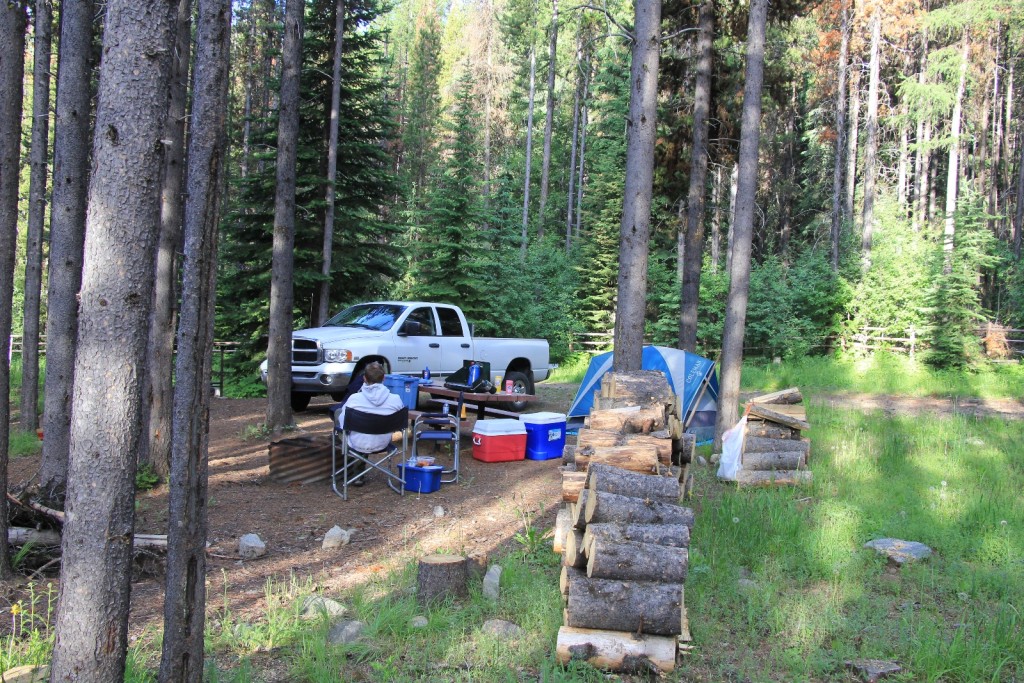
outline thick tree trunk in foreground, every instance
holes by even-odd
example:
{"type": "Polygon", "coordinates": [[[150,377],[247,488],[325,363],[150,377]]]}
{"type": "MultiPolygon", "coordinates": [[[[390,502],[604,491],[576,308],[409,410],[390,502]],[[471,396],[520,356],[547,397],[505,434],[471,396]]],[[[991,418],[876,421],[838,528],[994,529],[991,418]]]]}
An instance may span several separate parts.
{"type": "Polygon", "coordinates": [[[543,240],[545,227],[545,210],[549,192],[549,184],[551,160],[551,149],[553,122],[553,115],[555,103],[555,83],[558,31],[558,0],[552,0],[552,7],[553,13],[551,23],[549,47],[549,60],[547,82],[545,129],[542,163],[542,172],[538,213],[538,240],[543,240]]]}
{"type": "MultiPolygon", "coordinates": [[[[13,286],[17,239],[21,117],[22,112],[25,35],[27,18],[24,6],[19,3],[5,3],[0,6],[0,389],[0,488],[0,539],[6,538],[8,525],[8,505],[6,497],[8,474],[10,411],[9,385],[10,381],[10,338],[12,326],[13,286]]],[[[11,563],[7,544],[0,545],[0,580],[11,576],[11,563]]]]}
{"type": "Polygon", "coordinates": [[[139,463],[148,463],[164,479],[168,474],[172,439],[173,369],[177,268],[177,255],[181,248],[182,228],[183,182],[186,162],[185,145],[185,123],[188,77],[191,48],[191,0],[179,0],[175,26],[175,46],[170,87],[170,102],[165,126],[166,136],[161,203],[161,227],[155,262],[155,279],[148,349],[148,371],[144,379],[144,428],[139,441],[139,463]]]}
{"type": "Polygon", "coordinates": [[[833,189],[830,238],[831,246],[831,264],[833,272],[837,272],[839,265],[839,254],[843,217],[841,200],[844,183],[846,140],[846,119],[849,41],[849,10],[847,4],[844,0],[841,10],[839,65],[837,78],[836,115],[835,127],[836,131],[835,154],[833,173],[833,189]]]}
{"type": "Polygon", "coordinates": [[[276,184],[269,322],[268,357],[268,400],[266,424],[272,434],[278,434],[292,422],[291,397],[291,335],[293,327],[295,211],[297,142],[299,122],[299,90],[303,12],[303,3],[298,0],[288,0],[284,25],[285,34],[282,61],[277,150],[276,184]]]}
{"type": "Polygon", "coordinates": [[[750,275],[753,221],[757,187],[758,153],[764,61],[764,51],[768,4],[766,0],[751,0],[748,30],[747,51],[739,160],[738,197],[730,286],[726,308],[722,350],[720,359],[721,381],[714,444],[716,450],[721,449],[721,434],[737,422],[741,370],[750,275]]]}
{"type": "Polygon", "coordinates": [[[185,250],[174,403],[174,438],[169,485],[168,551],[164,605],[164,636],[160,672],[160,683],[203,681],[207,515],[208,431],[216,269],[217,235],[224,188],[227,140],[226,128],[231,9],[230,0],[199,0],[192,119],[188,154],[189,164],[184,222],[185,250]]]}
{"type": "Polygon", "coordinates": [[[21,431],[34,432],[38,424],[40,305],[42,274],[42,248],[46,207],[46,190],[48,167],[51,41],[52,8],[49,0],[36,0],[35,7],[33,66],[33,104],[31,142],[29,202],[25,268],[20,425],[21,431]]]}
{"type": "Polygon", "coordinates": [[[335,219],[335,184],[337,176],[337,149],[338,145],[341,79],[341,65],[343,54],[344,23],[346,8],[345,0],[338,0],[336,3],[335,42],[333,57],[331,101],[329,132],[327,178],[321,272],[324,279],[320,285],[316,326],[322,326],[329,316],[332,256],[335,219]]]}
{"type": "Polygon", "coordinates": [[[621,372],[641,369],[647,287],[647,272],[656,126],[657,89],[660,43],[661,0],[636,0],[631,71],[631,89],[627,129],[627,143],[623,213],[620,229],[619,252],[618,299],[615,312],[614,350],[614,371],[621,372]]]}
{"type": "Polygon", "coordinates": [[[875,189],[877,176],[878,128],[878,109],[880,70],[880,49],[881,17],[877,8],[871,20],[872,37],[870,51],[868,100],[866,118],[865,168],[864,177],[862,251],[862,266],[865,271],[870,268],[874,214],[875,189]]]}
{"type": "Polygon", "coordinates": [[[89,165],[91,94],[91,58],[94,6],[91,0],[62,3],[61,11],[54,141],[54,150],[47,307],[47,352],[44,388],[44,435],[38,484],[45,497],[62,499],[67,477],[75,354],[78,330],[78,294],[81,282],[89,165]]]}
{"type": "Polygon", "coordinates": [[[693,136],[684,245],[683,269],[681,279],[681,305],[678,347],[695,353],[696,344],[700,277],[703,263],[705,202],[708,161],[708,118],[710,109],[715,0],[704,0],[700,8],[698,18],[699,37],[697,43],[698,58],[694,96],[693,123],[693,136]]]}
{"type": "Polygon", "coordinates": [[[104,683],[123,679],[126,657],[136,469],[135,446],[141,429],[141,377],[145,369],[155,251],[159,230],[159,195],[163,146],[161,142],[167,111],[175,0],[109,0],[107,7],[93,158],[93,175],[90,182],[71,431],[71,444],[62,549],[62,568],[50,680],[104,683]]]}

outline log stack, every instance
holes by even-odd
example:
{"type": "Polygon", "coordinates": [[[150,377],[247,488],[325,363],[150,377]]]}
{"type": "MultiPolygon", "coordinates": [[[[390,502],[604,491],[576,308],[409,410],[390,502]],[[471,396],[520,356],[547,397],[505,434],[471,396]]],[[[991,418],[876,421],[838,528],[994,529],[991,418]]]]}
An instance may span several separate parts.
{"type": "Polygon", "coordinates": [[[561,662],[582,658],[598,668],[614,671],[673,671],[680,641],[690,641],[683,586],[688,569],[688,548],[694,512],[680,504],[696,439],[685,434],[679,406],[663,373],[643,371],[634,373],[607,373],[594,397],[594,407],[575,444],[566,447],[563,457],[563,509],[557,517],[553,548],[563,556],[561,587],[564,605],[564,624],[557,637],[556,654],[561,662]]]}
{"type": "Polygon", "coordinates": [[[802,395],[798,388],[791,388],[751,398],[747,405],[747,430],[742,453],[742,467],[737,476],[737,485],[744,486],[798,485],[812,482],[812,474],[807,468],[810,451],[810,441],[802,436],[803,431],[810,428],[807,418],[802,395]]]}

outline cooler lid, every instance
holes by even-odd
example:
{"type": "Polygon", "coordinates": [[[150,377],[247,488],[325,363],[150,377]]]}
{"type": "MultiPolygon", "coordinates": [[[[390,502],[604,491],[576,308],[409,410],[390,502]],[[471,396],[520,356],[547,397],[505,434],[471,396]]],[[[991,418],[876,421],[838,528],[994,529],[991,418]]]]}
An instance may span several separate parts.
{"type": "Polygon", "coordinates": [[[520,435],[526,434],[526,429],[524,424],[516,419],[485,419],[476,421],[472,433],[483,436],[520,435]]]}
{"type": "Polygon", "coordinates": [[[550,412],[537,412],[522,415],[520,419],[523,422],[533,424],[565,423],[567,418],[565,414],[550,412]]]}

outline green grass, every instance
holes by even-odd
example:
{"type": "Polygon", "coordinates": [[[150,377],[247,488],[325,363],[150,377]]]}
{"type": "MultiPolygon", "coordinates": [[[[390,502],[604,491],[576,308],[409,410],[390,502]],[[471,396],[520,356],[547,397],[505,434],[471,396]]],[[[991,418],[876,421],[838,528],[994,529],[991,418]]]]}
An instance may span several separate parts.
{"type": "Polygon", "coordinates": [[[880,353],[864,358],[839,358],[816,356],[775,364],[757,358],[745,362],[742,375],[743,389],[770,391],[796,385],[805,391],[846,391],[924,396],[953,396],[979,398],[1018,398],[1024,394],[1024,366],[1017,364],[1003,364],[984,366],[973,372],[936,371],[919,361],[912,362],[906,355],[880,353]]]}

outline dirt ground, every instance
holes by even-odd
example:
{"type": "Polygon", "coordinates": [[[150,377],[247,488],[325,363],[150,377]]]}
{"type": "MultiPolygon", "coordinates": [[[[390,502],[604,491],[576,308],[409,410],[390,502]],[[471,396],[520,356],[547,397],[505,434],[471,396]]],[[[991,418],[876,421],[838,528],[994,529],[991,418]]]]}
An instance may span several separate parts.
{"type": "MultiPolygon", "coordinates": [[[[210,443],[208,588],[211,608],[223,605],[225,589],[233,611],[241,618],[256,618],[263,607],[266,580],[310,580],[329,594],[397,567],[414,558],[440,550],[452,550],[475,555],[493,553],[523,528],[525,514],[535,526],[551,526],[561,495],[560,460],[485,463],[472,459],[471,427],[462,427],[460,483],[443,485],[437,493],[399,495],[387,487],[379,472],[362,488],[350,488],[348,502],[333,494],[328,479],[308,484],[283,484],[269,478],[268,439],[245,439],[244,431],[264,420],[266,399],[214,399],[211,408],[210,443]],[[238,559],[238,538],[254,532],[267,544],[267,555],[249,562],[238,559]],[[350,544],[336,551],[321,550],[324,534],[334,525],[355,530],[350,544]],[[441,518],[434,515],[438,505],[445,511],[441,518]]],[[[133,634],[162,623],[162,577],[147,577],[133,583],[131,627],[133,634]]],[[[138,533],[166,533],[167,499],[165,486],[138,495],[136,529],[138,533]]],[[[298,429],[290,435],[330,435],[329,397],[320,397],[296,417],[298,429]]],[[[538,399],[527,410],[565,412],[575,394],[576,385],[538,384],[538,399]]],[[[13,487],[30,477],[38,468],[38,457],[12,460],[9,478],[13,487]]]]}
{"type": "MultiPolygon", "coordinates": [[[[328,594],[358,584],[422,555],[445,549],[471,554],[489,554],[511,543],[527,516],[540,528],[550,526],[560,502],[559,460],[485,463],[472,459],[471,428],[463,428],[461,481],[428,495],[407,494],[402,498],[387,487],[379,473],[365,487],[351,489],[348,502],[334,495],[327,480],[304,485],[279,483],[269,477],[267,439],[245,439],[245,430],[264,421],[265,399],[215,399],[212,403],[210,449],[208,588],[211,608],[221,606],[226,595],[237,617],[255,619],[262,610],[267,579],[310,581],[328,594]],[[269,548],[266,556],[248,562],[238,559],[237,546],[240,535],[257,532],[269,548]],[[334,525],[356,530],[350,544],[335,552],[320,549],[324,534],[334,525]],[[433,514],[440,505],[444,516],[433,514]]],[[[837,407],[881,411],[887,414],[956,413],[1012,419],[1024,418],[1024,402],[1013,400],[918,398],[865,394],[820,394],[808,397],[812,403],[837,407]]],[[[161,625],[163,577],[149,576],[133,583],[132,633],[161,625]]],[[[137,532],[166,533],[166,487],[139,494],[137,505],[137,532]]],[[[576,385],[543,383],[537,386],[539,399],[528,410],[566,412],[575,393],[576,385]]],[[[330,434],[329,398],[318,398],[307,411],[296,415],[298,429],[293,435],[330,434]]],[[[13,459],[9,468],[12,488],[36,472],[38,457],[13,459]]]]}

